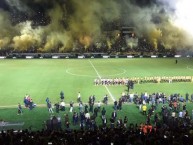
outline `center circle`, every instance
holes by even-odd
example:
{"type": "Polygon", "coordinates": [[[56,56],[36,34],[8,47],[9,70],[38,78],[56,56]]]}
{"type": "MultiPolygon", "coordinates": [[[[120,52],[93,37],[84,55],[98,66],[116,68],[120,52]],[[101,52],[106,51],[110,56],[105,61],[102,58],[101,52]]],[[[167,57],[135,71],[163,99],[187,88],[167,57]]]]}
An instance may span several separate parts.
{"type": "MultiPolygon", "coordinates": [[[[93,68],[89,66],[84,66],[86,67],[81,67],[71,68],[67,69],[66,72],[67,73],[71,75],[83,77],[90,77],[95,78],[100,77],[97,74],[97,73],[93,68]],[[92,74],[93,72],[97,75],[87,74],[84,72],[88,72],[86,71],[91,69],[93,70],[92,74]]],[[[105,67],[103,66],[95,66],[98,68],[104,68],[100,70],[97,70],[101,78],[106,78],[116,76],[118,76],[126,73],[126,70],[125,69],[121,69],[120,71],[120,69],[116,71],[116,69],[113,69],[113,70],[115,73],[108,74],[110,71],[111,73],[112,67],[107,68],[105,65],[105,67]]]]}

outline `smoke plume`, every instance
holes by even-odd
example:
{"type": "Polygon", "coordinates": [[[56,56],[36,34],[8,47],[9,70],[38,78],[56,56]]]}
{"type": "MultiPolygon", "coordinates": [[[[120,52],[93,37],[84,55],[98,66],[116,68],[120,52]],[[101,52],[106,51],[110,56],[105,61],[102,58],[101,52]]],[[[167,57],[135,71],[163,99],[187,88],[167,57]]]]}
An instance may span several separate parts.
{"type": "MultiPolygon", "coordinates": [[[[137,38],[144,37],[148,40],[155,50],[158,49],[158,44],[162,44],[165,48],[170,49],[175,48],[184,50],[193,46],[192,43],[192,36],[186,28],[190,28],[187,26],[183,26],[180,20],[183,12],[179,6],[179,2],[182,4],[187,4],[187,0],[152,0],[151,2],[147,0],[140,1],[134,0],[56,0],[52,1],[44,0],[33,0],[29,1],[23,0],[18,1],[10,0],[3,0],[8,5],[9,9],[6,9],[0,5],[0,49],[11,49],[19,51],[24,51],[35,50],[38,52],[61,52],[72,51],[82,49],[86,50],[94,44],[95,44],[97,49],[103,46],[102,42],[105,43],[109,50],[119,37],[120,36],[121,26],[126,26],[133,27],[137,38]],[[25,13],[27,17],[23,18],[21,13],[25,13]],[[111,24],[117,27],[110,28],[111,24]],[[15,23],[13,17],[18,19],[15,23]],[[110,36],[106,34],[110,32],[110,36]]],[[[138,41],[131,38],[126,38],[126,42],[128,46],[133,47],[133,46],[137,47],[138,41]]]]}

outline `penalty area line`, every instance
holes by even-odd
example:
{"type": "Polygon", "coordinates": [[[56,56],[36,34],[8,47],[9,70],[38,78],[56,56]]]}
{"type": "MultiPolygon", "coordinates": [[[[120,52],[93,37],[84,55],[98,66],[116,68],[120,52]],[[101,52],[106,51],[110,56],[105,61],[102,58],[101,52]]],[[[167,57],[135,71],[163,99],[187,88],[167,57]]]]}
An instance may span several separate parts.
{"type": "MultiPolygon", "coordinates": [[[[89,63],[90,63],[92,67],[95,71],[98,77],[101,79],[101,77],[99,73],[91,61],[89,59],[89,63]]],[[[109,94],[112,100],[115,101],[115,99],[110,91],[107,86],[104,86],[109,94]]]]}

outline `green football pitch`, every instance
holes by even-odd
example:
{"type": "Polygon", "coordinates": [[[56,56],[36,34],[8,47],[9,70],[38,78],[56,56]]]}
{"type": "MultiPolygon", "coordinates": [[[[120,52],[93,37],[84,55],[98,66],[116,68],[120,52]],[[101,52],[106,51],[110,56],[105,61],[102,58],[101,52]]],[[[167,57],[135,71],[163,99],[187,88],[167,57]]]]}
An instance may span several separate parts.
{"type": "MultiPolygon", "coordinates": [[[[76,102],[78,92],[81,92],[83,102],[87,102],[90,95],[95,95],[97,100],[101,100],[106,93],[110,97],[109,101],[112,101],[111,95],[114,99],[118,99],[123,91],[126,91],[126,86],[94,86],[94,79],[99,77],[106,78],[138,77],[159,76],[193,76],[193,59],[179,59],[177,64],[175,64],[175,59],[152,59],[144,58],[142,59],[57,59],[55,60],[51,59],[15,60],[1,60],[0,63],[0,101],[0,106],[8,106],[17,105],[17,103],[22,103],[25,95],[28,93],[36,104],[45,104],[46,97],[49,97],[52,102],[56,102],[60,100],[60,92],[63,91],[65,95],[65,102],[68,103],[72,101],[76,102]]],[[[176,83],[168,84],[170,83],[150,84],[136,84],[131,92],[136,92],[140,93],[145,91],[149,93],[156,92],[165,92],[166,94],[177,93],[184,95],[186,92],[193,93],[193,83],[176,83]]]]}
{"type": "MultiPolygon", "coordinates": [[[[193,76],[193,58],[178,58],[178,64],[175,64],[175,58],[134,58],[130,59],[30,59],[4,59],[0,60],[0,108],[0,119],[4,119],[7,114],[9,114],[8,108],[15,108],[10,113],[16,114],[17,108],[17,104],[19,103],[23,104],[23,99],[26,94],[29,94],[37,106],[46,106],[46,97],[50,98],[51,102],[55,103],[60,101],[60,92],[63,91],[65,96],[65,101],[67,104],[71,101],[76,102],[78,92],[81,92],[82,101],[86,103],[90,95],[96,95],[96,101],[101,101],[106,93],[109,97],[109,102],[113,103],[114,98],[116,100],[120,97],[122,92],[127,91],[127,87],[122,85],[108,86],[95,86],[93,82],[95,78],[112,78],[141,77],[164,76],[193,76]]],[[[134,89],[130,91],[139,93],[144,92],[152,93],[155,92],[163,92],[168,95],[175,93],[179,93],[184,96],[187,92],[192,95],[193,91],[193,82],[181,82],[177,83],[153,83],[135,84],[134,89]]],[[[6,119],[12,120],[11,117],[6,119]]],[[[43,111],[39,111],[41,115],[43,111]]]]}

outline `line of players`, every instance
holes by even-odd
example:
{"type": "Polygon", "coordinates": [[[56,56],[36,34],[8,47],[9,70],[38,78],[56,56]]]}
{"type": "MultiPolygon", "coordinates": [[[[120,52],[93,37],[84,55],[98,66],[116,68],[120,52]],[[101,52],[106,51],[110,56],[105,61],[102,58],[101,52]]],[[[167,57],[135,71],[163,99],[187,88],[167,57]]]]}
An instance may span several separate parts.
{"type": "Polygon", "coordinates": [[[160,77],[148,77],[140,78],[136,77],[132,78],[97,78],[94,80],[94,84],[97,85],[128,85],[128,82],[131,81],[136,84],[143,83],[155,83],[170,82],[168,83],[177,82],[193,82],[193,76],[175,76],[169,77],[164,76],[160,77]]]}
{"type": "MultiPolygon", "coordinates": [[[[95,79],[94,81],[94,85],[129,85],[127,84],[131,82],[129,81],[132,81],[127,78],[120,78],[108,79],[103,78],[99,79],[95,79]]],[[[133,80],[132,83],[134,83],[133,80]]]]}

